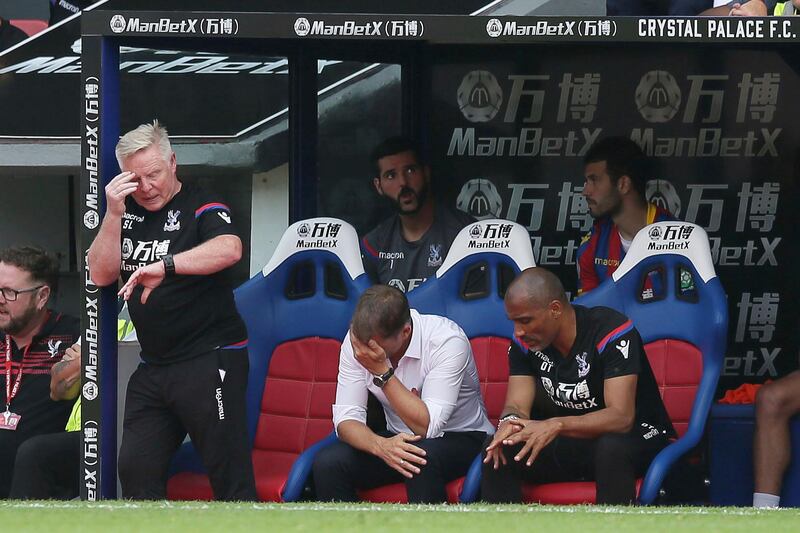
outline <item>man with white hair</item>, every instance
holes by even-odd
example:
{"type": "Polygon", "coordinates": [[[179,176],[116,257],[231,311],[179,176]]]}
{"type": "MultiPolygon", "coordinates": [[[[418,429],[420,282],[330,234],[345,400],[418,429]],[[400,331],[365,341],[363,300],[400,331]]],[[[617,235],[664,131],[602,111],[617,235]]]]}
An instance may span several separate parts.
{"type": "Polygon", "coordinates": [[[113,285],[121,275],[124,284],[119,292],[127,302],[141,344],[143,361],[129,380],[125,407],[124,430],[118,463],[123,498],[165,499],[169,460],[188,432],[207,469],[216,500],[256,500],[256,494],[245,415],[245,392],[248,371],[247,330],[235,307],[232,290],[224,281],[224,272],[240,260],[243,246],[235,231],[230,208],[198,186],[178,180],[176,159],[165,130],[156,120],[124,134],[115,150],[122,171],[105,188],[107,208],[100,230],[89,250],[88,262],[92,281],[99,286],[113,285]]]}

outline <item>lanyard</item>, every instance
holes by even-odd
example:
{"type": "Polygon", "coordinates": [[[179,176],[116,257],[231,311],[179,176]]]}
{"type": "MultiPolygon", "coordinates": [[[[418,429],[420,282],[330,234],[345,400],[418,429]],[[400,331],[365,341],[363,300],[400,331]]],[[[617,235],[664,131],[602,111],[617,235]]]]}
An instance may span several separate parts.
{"type": "Polygon", "coordinates": [[[9,411],[11,402],[18,392],[20,387],[23,373],[23,369],[24,359],[27,354],[30,344],[25,349],[23,353],[23,360],[20,364],[19,371],[12,387],[12,381],[11,377],[12,369],[11,337],[7,334],[5,339],[6,349],[5,371],[6,385],[6,411],[9,411]]]}

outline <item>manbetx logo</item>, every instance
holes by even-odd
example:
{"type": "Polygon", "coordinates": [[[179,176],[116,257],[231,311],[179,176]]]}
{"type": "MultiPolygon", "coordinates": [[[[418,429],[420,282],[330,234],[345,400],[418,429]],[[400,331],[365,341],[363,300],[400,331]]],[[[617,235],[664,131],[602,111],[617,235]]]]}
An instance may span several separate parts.
{"type": "Polygon", "coordinates": [[[364,23],[357,23],[352,20],[346,20],[340,24],[330,24],[322,20],[318,20],[311,22],[303,16],[295,20],[294,29],[297,36],[304,37],[308,35],[333,36],[383,36],[382,29],[384,22],[380,21],[371,21],[364,23]]]}

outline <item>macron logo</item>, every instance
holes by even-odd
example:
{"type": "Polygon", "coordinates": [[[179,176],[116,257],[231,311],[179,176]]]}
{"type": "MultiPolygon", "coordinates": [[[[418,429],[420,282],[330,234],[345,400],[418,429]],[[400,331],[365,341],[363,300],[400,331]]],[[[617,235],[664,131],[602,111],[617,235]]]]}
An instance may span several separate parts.
{"type": "Polygon", "coordinates": [[[616,345],[616,347],[620,352],[626,360],[629,356],[629,348],[630,344],[629,340],[624,339],[620,341],[620,343],[616,345]]]}

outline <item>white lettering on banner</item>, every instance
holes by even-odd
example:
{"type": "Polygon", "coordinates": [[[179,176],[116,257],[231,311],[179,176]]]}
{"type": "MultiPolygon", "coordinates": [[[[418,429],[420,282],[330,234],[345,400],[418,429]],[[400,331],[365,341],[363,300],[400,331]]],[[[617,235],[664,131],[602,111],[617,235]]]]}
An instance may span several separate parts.
{"type": "Polygon", "coordinates": [[[633,128],[630,138],[639,145],[647,155],[658,157],[774,157],[779,157],[776,143],[783,128],[776,128],[772,130],[761,128],[758,135],[755,131],[749,131],[742,137],[722,137],[722,128],[701,128],[696,137],[655,137],[653,128],[633,128]]]}
{"type": "Polygon", "coordinates": [[[580,136],[574,131],[569,131],[564,137],[544,137],[542,128],[522,128],[517,136],[509,137],[483,136],[476,136],[476,131],[474,127],[467,128],[454,128],[447,153],[448,156],[498,157],[504,156],[515,157],[559,157],[563,156],[582,157],[599,137],[602,132],[602,128],[581,128],[580,136]]]}
{"type": "Polygon", "coordinates": [[[778,266],[777,258],[775,254],[777,246],[781,241],[783,237],[777,237],[770,239],[762,236],[759,241],[748,240],[743,247],[729,246],[721,246],[721,237],[710,237],[711,251],[714,264],[721,266],[778,266]]]}
{"type": "Polygon", "coordinates": [[[708,19],[708,37],[719,39],[732,38],[760,39],[766,36],[764,19],[745,17],[741,18],[737,17],[732,17],[719,20],[713,19],[708,19]]]}
{"type": "Polygon", "coordinates": [[[84,344],[87,349],[87,364],[84,365],[84,382],[97,382],[97,373],[96,369],[98,357],[98,298],[90,298],[86,297],[85,309],[89,320],[89,326],[84,333],[84,344]]]}
{"type": "Polygon", "coordinates": [[[709,232],[717,232],[720,228],[724,202],[724,198],[710,198],[704,197],[704,193],[710,191],[728,191],[728,184],[690,184],[686,186],[691,192],[690,198],[686,214],[686,221],[694,223],[702,226],[709,232]],[[698,220],[701,208],[708,208],[708,222],[704,223],[698,220]]]}
{"type": "Polygon", "coordinates": [[[745,338],[745,332],[749,332],[749,340],[754,340],[763,343],[771,342],[776,328],[780,297],[780,293],[765,293],[761,296],[753,296],[751,301],[751,292],[744,292],[736,305],[739,311],[735,337],[735,342],[743,342],[745,338]]]}
{"type": "Polygon", "coordinates": [[[84,223],[87,228],[94,229],[99,221],[98,187],[98,174],[99,168],[98,164],[99,126],[93,125],[98,123],[100,116],[99,102],[100,84],[98,77],[91,76],[86,79],[84,87],[84,119],[86,123],[84,136],[85,140],[85,150],[84,169],[88,175],[89,186],[85,198],[85,206],[88,210],[84,216],[84,223]]]}
{"type": "Polygon", "coordinates": [[[758,355],[752,350],[748,350],[744,356],[726,356],[724,362],[722,376],[736,376],[759,377],[763,376],[778,377],[778,372],[774,364],[775,360],[782,350],[780,347],[770,349],[766,347],[760,347],[758,355]]]}
{"type": "Polygon", "coordinates": [[[569,21],[557,23],[551,23],[547,21],[539,21],[533,25],[525,25],[519,24],[515,21],[507,21],[503,26],[503,35],[508,36],[574,36],[576,31],[576,21],[569,21]]]}
{"type": "Polygon", "coordinates": [[[662,18],[664,19],[640,19],[638,26],[638,33],[640,37],[669,37],[692,38],[698,39],[702,37],[698,24],[698,19],[662,18]]]}
{"type": "Polygon", "coordinates": [[[543,266],[551,266],[574,265],[577,250],[579,246],[577,241],[574,239],[567,240],[565,246],[542,246],[542,237],[538,236],[532,236],[531,238],[535,264],[543,266]]]}
{"type": "Polygon", "coordinates": [[[142,22],[138,17],[128,19],[125,31],[139,33],[198,33],[196,27],[199,19],[186,19],[175,22],[168,18],[162,18],[155,22],[142,22]]]}
{"type": "Polygon", "coordinates": [[[381,36],[383,21],[374,21],[363,24],[358,24],[354,21],[350,20],[346,21],[342,24],[326,24],[324,21],[319,20],[312,22],[310,35],[336,36],[381,36]]]}
{"type": "Polygon", "coordinates": [[[751,229],[756,229],[762,233],[771,232],[777,213],[780,188],[780,182],[767,182],[760,186],[751,187],[751,183],[745,181],[738,195],[740,199],[736,227],[737,232],[744,231],[748,217],[751,229]]]}

